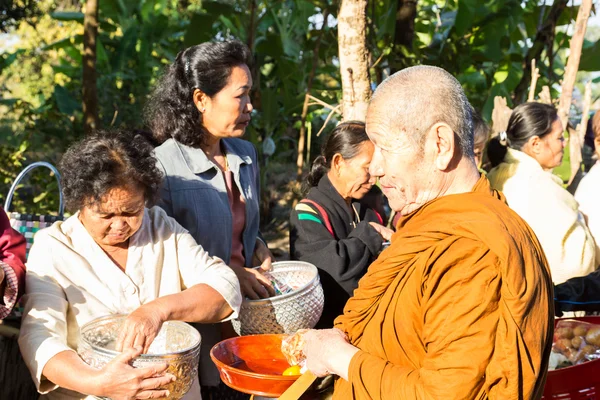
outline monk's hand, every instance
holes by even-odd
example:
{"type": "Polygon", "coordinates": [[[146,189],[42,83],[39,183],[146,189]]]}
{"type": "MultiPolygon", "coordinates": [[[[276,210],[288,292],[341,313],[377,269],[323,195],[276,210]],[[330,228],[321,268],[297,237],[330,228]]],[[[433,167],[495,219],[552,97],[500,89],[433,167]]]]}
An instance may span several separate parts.
{"type": "Polygon", "coordinates": [[[368,223],[381,235],[383,239],[387,241],[391,241],[392,236],[394,233],[394,231],[380,224],[373,222],[368,223]]]}
{"type": "Polygon", "coordinates": [[[116,357],[99,371],[95,385],[98,389],[94,390],[95,394],[116,400],[169,398],[169,391],[161,388],[177,379],[174,375],[165,373],[168,366],[166,363],[157,363],[147,367],[139,368],[135,368],[130,365],[131,361],[142,353],[142,347],[128,349],[116,357]]]}
{"type": "Polygon", "coordinates": [[[151,302],[140,307],[128,316],[123,323],[116,344],[116,351],[123,351],[135,347],[139,347],[143,349],[143,353],[147,353],[150,346],[160,330],[165,321],[160,312],[151,302]]]}
{"type": "Polygon", "coordinates": [[[330,374],[335,374],[348,381],[348,369],[352,358],[359,350],[350,344],[346,336],[341,330],[336,328],[324,330],[309,330],[303,336],[304,342],[303,353],[306,358],[306,367],[319,378],[330,374]]]}

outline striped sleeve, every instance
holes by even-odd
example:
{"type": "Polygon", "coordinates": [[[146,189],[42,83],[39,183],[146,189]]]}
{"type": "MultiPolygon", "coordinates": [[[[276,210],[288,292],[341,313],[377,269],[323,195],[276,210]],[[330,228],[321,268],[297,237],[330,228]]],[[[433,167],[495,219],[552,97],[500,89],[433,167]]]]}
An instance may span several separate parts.
{"type": "Polygon", "coordinates": [[[298,203],[295,207],[295,211],[297,212],[298,218],[299,221],[305,220],[312,221],[323,225],[323,221],[320,218],[315,210],[311,206],[302,203],[298,203]]]}

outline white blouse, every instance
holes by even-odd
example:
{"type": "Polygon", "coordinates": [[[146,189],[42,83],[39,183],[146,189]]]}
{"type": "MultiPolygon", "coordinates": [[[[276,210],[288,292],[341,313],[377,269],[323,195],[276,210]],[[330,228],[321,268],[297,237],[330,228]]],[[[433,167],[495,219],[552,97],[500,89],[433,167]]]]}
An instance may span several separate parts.
{"type": "MultiPolygon", "coordinates": [[[[228,319],[237,317],[242,299],[238,280],[233,271],[218,258],[210,256],[192,237],[189,233],[159,207],[154,207],[145,211],[141,227],[130,239],[125,273],[109,258],[89,234],[78,218],[78,214],[38,232],[28,258],[26,284],[26,294],[23,298],[25,308],[19,340],[22,355],[30,370],[37,388],[48,399],[92,398],[61,388],[51,392],[58,387],[41,375],[44,367],[51,358],[63,351],[76,351],[79,338],[79,327],[96,318],[110,314],[131,313],[140,306],[162,296],[177,293],[194,285],[202,283],[209,285],[221,294],[234,311],[228,319]]],[[[201,399],[196,381],[193,389],[185,399],[201,399]]],[[[201,368],[211,361],[207,354],[202,357],[201,368]]]]}
{"type": "Polygon", "coordinates": [[[584,276],[594,271],[597,266],[595,258],[595,246],[594,241],[587,227],[583,216],[579,211],[577,201],[562,185],[561,179],[549,172],[543,170],[537,161],[525,153],[514,149],[509,149],[503,162],[489,172],[488,178],[493,188],[502,192],[506,197],[508,205],[528,223],[535,233],[546,255],[551,271],[553,282],[559,284],[573,277],[584,276]]]}
{"type": "Polygon", "coordinates": [[[578,202],[580,211],[587,217],[587,223],[590,231],[596,242],[596,262],[600,264],[600,161],[598,161],[583,178],[579,184],[575,194],[575,198],[578,202]]]}

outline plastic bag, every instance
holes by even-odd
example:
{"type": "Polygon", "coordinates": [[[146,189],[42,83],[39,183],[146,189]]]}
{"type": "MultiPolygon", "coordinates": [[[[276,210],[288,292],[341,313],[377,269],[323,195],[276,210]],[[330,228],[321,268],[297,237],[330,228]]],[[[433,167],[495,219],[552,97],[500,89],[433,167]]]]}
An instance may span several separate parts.
{"type": "Polygon", "coordinates": [[[303,337],[304,333],[308,331],[307,329],[301,329],[294,334],[287,337],[282,340],[281,350],[286,359],[291,366],[298,365],[304,368],[306,363],[306,359],[302,350],[304,346],[304,339],[303,337]]]}
{"type": "Polygon", "coordinates": [[[575,320],[560,320],[555,327],[552,352],[564,357],[555,357],[550,360],[556,360],[556,365],[551,365],[549,369],[564,367],[574,365],[578,365],[582,363],[600,358],[600,325],[592,324],[575,320]]]}

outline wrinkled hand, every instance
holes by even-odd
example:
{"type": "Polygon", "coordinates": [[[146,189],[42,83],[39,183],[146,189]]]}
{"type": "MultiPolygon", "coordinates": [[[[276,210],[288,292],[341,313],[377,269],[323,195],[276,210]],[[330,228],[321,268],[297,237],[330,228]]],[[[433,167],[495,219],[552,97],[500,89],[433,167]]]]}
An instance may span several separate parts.
{"type": "Polygon", "coordinates": [[[176,377],[171,374],[164,373],[168,366],[167,364],[155,364],[151,366],[142,368],[135,368],[130,365],[131,360],[138,356],[142,353],[142,347],[128,349],[116,357],[103,368],[99,371],[99,378],[97,382],[99,396],[108,397],[114,400],[151,399],[168,398],[170,394],[168,390],[160,389],[171,382],[175,381],[176,377]]]}
{"type": "Polygon", "coordinates": [[[394,231],[380,224],[373,222],[368,223],[381,235],[384,240],[390,241],[394,232],[394,231]]]}
{"type": "Polygon", "coordinates": [[[347,337],[341,330],[334,328],[325,330],[310,330],[303,335],[304,343],[303,352],[306,359],[306,367],[318,377],[322,377],[331,374],[336,374],[341,376],[346,379],[347,371],[350,359],[358,349],[349,344],[347,337]],[[348,360],[348,365],[343,365],[346,359],[348,360]],[[348,351],[352,352],[348,359],[348,351]]]}
{"type": "Polygon", "coordinates": [[[116,350],[120,352],[135,347],[142,347],[143,353],[147,353],[148,349],[160,330],[164,321],[157,310],[152,307],[144,304],[128,316],[123,323],[121,329],[116,345],[116,350]]]}

